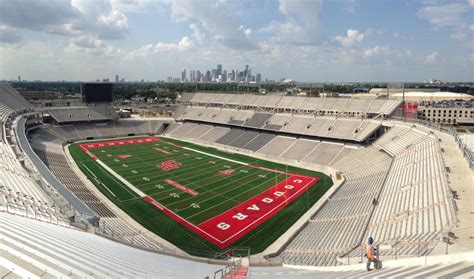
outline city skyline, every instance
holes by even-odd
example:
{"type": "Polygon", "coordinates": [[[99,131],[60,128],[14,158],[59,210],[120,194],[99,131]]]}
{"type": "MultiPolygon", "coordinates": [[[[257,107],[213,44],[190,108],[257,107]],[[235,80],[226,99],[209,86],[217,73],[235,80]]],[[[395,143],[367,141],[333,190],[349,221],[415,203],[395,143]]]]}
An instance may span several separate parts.
{"type": "Polygon", "coordinates": [[[202,70],[189,70],[189,75],[187,74],[187,70],[185,69],[181,72],[181,76],[177,78],[171,76],[167,78],[166,82],[179,82],[208,83],[230,83],[228,82],[237,83],[262,83],[262,74],[258,73],[252,74],[252,70],[249,65],[245,65],[245,68],[241,71],[238,69],[224,69],[222,64],[217,64],[215,69],[202,70]]]}
{"type": "Polygon", "coordinates": [[[189,0],[135,1],[109,0],[96,1],[78,0],[32,1],[20,0],[16,1],[0,0],[0,80],[16,80],[19,75],[25,80],[92,80],[107,78],[114,81],[116,73],[128,80],[167,80],[168,76],[178,77],[183,70],[212,69],[219,63],[225,65],[252,65],[252,71],[272,80],[286,78],[304,82],[379,81],[422,81],[432,77],[445,81],[473,81],[474,41],[473,0],[365,1],[275,0],[253,1],[193,1],[189,0]]]}

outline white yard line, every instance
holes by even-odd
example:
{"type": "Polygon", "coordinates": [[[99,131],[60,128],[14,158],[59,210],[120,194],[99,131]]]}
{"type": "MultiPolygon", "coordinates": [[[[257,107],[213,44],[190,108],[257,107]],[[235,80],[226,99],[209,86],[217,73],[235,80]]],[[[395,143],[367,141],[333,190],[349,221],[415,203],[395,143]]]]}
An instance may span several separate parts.
{"type": "MultiPolygon", "coordinates": [[[[85,167],[98,183],[102,185],[116,198],[117,198],[115,194],[103,183],[99,180],[95,174],[83,163],[81,161],[81,164],[85,167]]],[[[129,193],[132,194],[127,188],[123,188],[129,193]]],[[[113,176],[111,176],[114,180],[117,179],[113,176]]],[[[110,176],[111,175],[107,173],[106,174],[110,176]]],[[[98,161],[99,161],[99,159],[95,160],[98,161]]],[[[120,198],[119,201],[121,201],[120,198]]],[[[117,182],[119,182],[118,180],[117,182]]],[[[121,187],[123,187],[122,185],[121,187]]]]}
{"type": "Polygon", "coordinates": [[[118,174],[104,163],[101,160],[97,159],[95,161],[110,173],[117,178],[117,179],[128,187],[141,197],[145,197],[147,195],[141,191],[118,174]]]}
{"type": "Polygon", "coordinates": [[[89,172],[94,178],[97,178],[95,174],[83,163],[81,161],[81,163],[89,172]]]}
{"type": "Polygon", "coordinates": [[[250,164],[239,161],[230,159],[216,155],[215,155],[205,152],[190,148],[186,147],[181,147],[184,149],[189,150],[212,157],[218,158],[227,161],[232,162],[243,165],[247,166],[250,164]]]}
{"type": "Polygon", "coordinates": [[[106,188],[106,191],[107,189],[110,193],[111,194],[116,198],[116,195],[104,184],[99,180],[96,178],[94,178],[97,182],[98,183],[104,187],[106,188]]]}

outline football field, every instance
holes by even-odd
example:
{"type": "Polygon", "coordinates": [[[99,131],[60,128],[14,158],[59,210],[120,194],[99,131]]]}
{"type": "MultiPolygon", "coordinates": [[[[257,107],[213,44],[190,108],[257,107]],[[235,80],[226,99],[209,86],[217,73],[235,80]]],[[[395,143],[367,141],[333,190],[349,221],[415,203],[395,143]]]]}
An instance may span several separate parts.
{"type": "MultiPolygon", "coordinates": [[[[228,247],[254,230],[259,230],[260,226],[291,204],[310,189],[319,187],[321,176],[317,173],[299,172],[290,167],[282,165],[275,166],[266,164],[259,160],[230,153],[218,152],[214,149],[206,148],[163,137],[146,137],[81,143],[76,146],[90,159],[77,161],[78,165],[98,188],[117,204],[128,204],[138,200],[144,201],[171,220],[178,223],[220,249],[228,247]]],[[[306,208],[314,203],[314,198],[307,197],[306,208]]]]}

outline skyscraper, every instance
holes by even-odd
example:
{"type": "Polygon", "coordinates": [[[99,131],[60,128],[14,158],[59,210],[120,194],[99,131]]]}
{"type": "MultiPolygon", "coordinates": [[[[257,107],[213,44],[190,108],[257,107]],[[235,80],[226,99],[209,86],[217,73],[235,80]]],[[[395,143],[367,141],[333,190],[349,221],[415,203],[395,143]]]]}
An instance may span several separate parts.
{"type": "Polygon", "coordinates": [[[186,70],[185,68],[181,74],[181,81],[184,82],[186,81],[186,70]]]}
{"type": "Polygon", "coordinates": [[[200,71],[201,70],[198,70],[196,76],[196,81],[201,82],[202,80],[202,75],[200,71]]]}
{"type": "Polygon", "coordinates": [[[118,83],[119,81],[119,75],[115,75],[115,82],[118,83]]]}
{"type": "Polygon", "coordinates": [[[217,69],[212,69],[211,72],[211,79],[212,81],[216,80],[218,75],[217,74],[217,69]]]}
{"type": "Polygon", "coordinates": [[[18,78],[18,82],[21,82],[21,76],[19,74],[18,78]]]}
{"type": "Polygon", "coordinates": [[[217,66],[217,76],[222,75],[222,66],[223,65],[219,64],[217,66]]]}

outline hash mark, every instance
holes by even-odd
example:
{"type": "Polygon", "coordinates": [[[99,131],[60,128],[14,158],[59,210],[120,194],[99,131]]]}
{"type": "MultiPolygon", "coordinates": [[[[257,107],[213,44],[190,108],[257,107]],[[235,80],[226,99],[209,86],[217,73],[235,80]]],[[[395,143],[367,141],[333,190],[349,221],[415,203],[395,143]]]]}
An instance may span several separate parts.
{"type": "Polygon", "coordinates": [[[170,193],[170,196],[176,198],[180,198],[179,194],[175,193],[170,193]]]}

